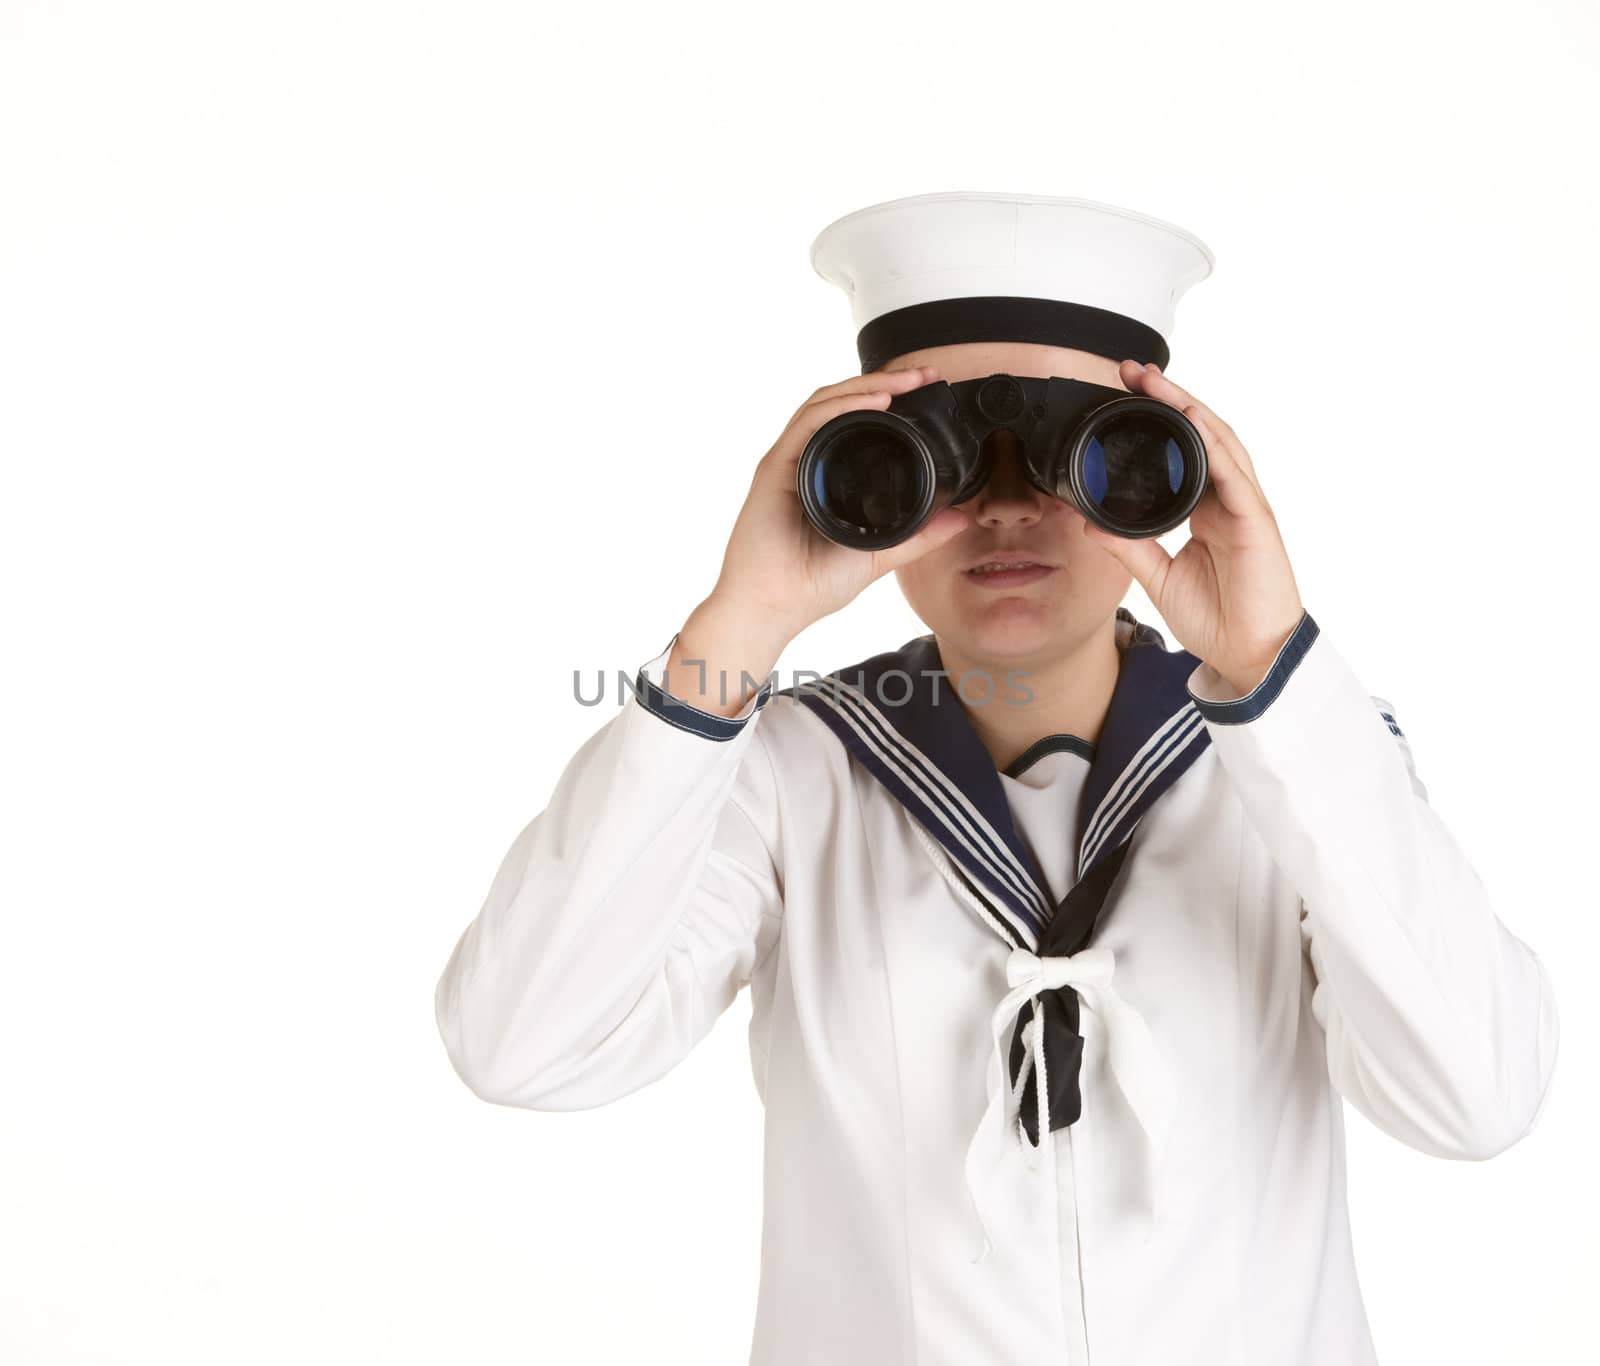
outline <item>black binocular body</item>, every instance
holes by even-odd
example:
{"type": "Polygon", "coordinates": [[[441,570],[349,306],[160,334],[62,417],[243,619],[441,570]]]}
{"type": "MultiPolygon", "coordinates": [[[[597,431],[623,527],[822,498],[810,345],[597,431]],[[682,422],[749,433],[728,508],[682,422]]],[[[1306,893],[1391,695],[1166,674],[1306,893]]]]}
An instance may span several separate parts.
{"type": "Polygon", "coordinates": [[[831,418],[809,440],[798,463],[798,490],[806,518],[823,536],[843,546],[864,550],[885,549],[912,537],[938,510],[974,497],[988,479],[991,461],[984,447],[995,430],[1006,427],[1019,437],[1028,482],[1048,495],[1072,503],[1086,518],[1113,534],[1131,538],[1158,536],[1185,521],[1205,490],[1208,477],[1204,438],[1180,410],[1157,399],[1066,377],[1021,377],[999,373],[954,383],[939,380],[895,397],[886,410],[856,410],[831,418]]]}

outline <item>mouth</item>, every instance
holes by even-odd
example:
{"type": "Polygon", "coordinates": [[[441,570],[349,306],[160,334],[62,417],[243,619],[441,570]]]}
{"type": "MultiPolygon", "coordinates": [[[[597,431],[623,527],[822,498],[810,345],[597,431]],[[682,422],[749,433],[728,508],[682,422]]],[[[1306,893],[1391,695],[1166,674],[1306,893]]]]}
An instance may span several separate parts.
{"type": "Polygon", "coordinates": [[[1015,586],[1036,581],[1055,571],[1055,567],[1032,559],[1021,553],[1012,554],[1002,552],[990,554],[982,561],[963,570],[963,576],[976,585],[993,588],[1015,586]]]}

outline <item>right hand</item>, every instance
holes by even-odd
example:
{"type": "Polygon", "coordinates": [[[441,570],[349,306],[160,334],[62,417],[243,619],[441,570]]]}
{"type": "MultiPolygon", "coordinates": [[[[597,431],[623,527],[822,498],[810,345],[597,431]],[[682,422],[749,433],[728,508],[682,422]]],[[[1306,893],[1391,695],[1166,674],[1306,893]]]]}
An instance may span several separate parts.
{"type": "Polygon", "coordinates": [[[940,546],[967,526],[968,516],[960,507],[949,506],[934,515],[916,534],[896,546],[877,551],[856,550],[835,544],[822,535],[805,518],[797,488],[798,462],[808,441],[825,422],[849,410],[887,409],[891,399],[940,378],[932,366],[869,372],[817,390],[795,413],[780,437],[756,467],[747,499],[736,521],[710,601],[761,624],[765,631],[791,640],[808,625],[844,607],[874,580],[940,546]]]}

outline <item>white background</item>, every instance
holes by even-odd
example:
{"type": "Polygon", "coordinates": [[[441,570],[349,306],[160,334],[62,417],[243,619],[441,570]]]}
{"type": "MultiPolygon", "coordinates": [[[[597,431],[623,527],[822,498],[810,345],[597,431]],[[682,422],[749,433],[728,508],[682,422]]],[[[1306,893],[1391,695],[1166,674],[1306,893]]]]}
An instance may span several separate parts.
{"type": "MultiPolygon", "coordinates": [[[[1545,959],[1562,1009],[1562,1060],[1539,1128],[1488,1164],[1423,1158],[1346,1110],[1358,1270],[1383,1363],[1593,1362],[1595,1049],[1592,742],[1597,10],[1590,4],[557,5],[279,0],[273,4],[6,2],[0,10],[0,568],[4,577],[4,889],[0,997],[6,1119],[0,1127],[0,1358],[9,1363],[743,1363],[759,1272],[761,1114],[746,1056],[747,994],[664,1080],[601,1111],[552,1115],[485,1105],[454,1077],[434,1028],[432,987],[513,836],[543,804],[568,755],[612,713],[573,701],[572,670],[631,671],[660,650],[712,584],[753,464],[812,390],[859,372],[846,299],[810,272],[809,242],[835,216],[894,196],[960,188],[1084,196],[1174,220],[1208,242],[1219,266],[1180,303],[1170,374],[1237,427],[1279,516],[1305,602],[1372,691],[1394,702],[1434,801],[1493,892],[1503,921],[1545,959]]],[[[890,578],[798,640],[780,666],[827,671],[921,633],[890,578]]]]}

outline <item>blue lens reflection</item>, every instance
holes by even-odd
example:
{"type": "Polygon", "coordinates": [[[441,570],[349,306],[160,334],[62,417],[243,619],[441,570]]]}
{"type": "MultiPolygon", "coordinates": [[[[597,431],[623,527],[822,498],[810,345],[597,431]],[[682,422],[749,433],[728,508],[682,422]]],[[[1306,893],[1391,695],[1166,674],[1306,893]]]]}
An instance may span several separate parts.
{"type": "Polygon", "coordinates": [[[1083,465],[1083,475],[1086,492],[1095,505],[1099,506],[1103,503],[1107,490],[1106,454],[1098,438],[1091,438],[1085,450],[1083,465]]]}

